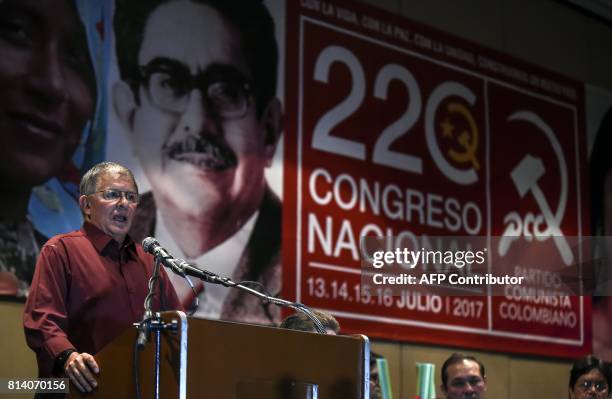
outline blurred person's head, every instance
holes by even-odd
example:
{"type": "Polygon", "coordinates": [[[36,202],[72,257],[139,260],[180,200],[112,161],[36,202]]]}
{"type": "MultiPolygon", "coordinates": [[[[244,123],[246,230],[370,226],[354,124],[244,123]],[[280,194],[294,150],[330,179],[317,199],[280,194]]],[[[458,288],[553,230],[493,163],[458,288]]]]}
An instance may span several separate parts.
{"type": "Polygon", "coordinates": [[[380,371],[378,365],[378,359],[382,359],[384,357],[374,352],[370,352],[370,365],[369,363],[370,371],[370,377],[369,384],[370,394],[369,399],[382,399],[383,397],[382,390],[380,382],[380,371]]]}
{"type": "Polygon", "coordinates": [[[139,199],[138,190],[133,174],[128,168],[113,162],[102,162],[94,166],[84,174],[79,187],[80,194],[79,204],[85,220],[95,226],[120,244],[123,242],[130,228],[139,199]]]}
{"type": "MultiPolygon", "coordinates": [[[[314,322],[302,312],[298,312],[284,318],[278,327],[282,328],[302,331],[311,332],[317,332],[314,322]]],[[[314,315],[321,323],[326,330],[327,334],[333,335],[337,335],[340,329],[339,323],[334,317],[334,316],[326,312],[315,310],[311,310],[314,315]]]]}
{"type": "Polygon", "coordinates": [[[596,357],[590,355],[575,361],[571,370],[568,387],[568,393],[569,399],[601,399],[608,398],[610,391],[610,387],[612,383],[612,373],[609,366],[596,357]]]}
{"type": "Polygon", "coordinates": [[[486,379],[485,368],[482,362],[474,357],[458,353],[453,353],[444,363],[441,370],[441,377],[442,383],[441,388],[447,399],[469,399],[467,398],[481,399],[485,398],[486,386],[486,379]]]}
{"type": "Polygon", "coordinates": [[[88,49],[85,31],[72,0],[2,0],[0,4],[0,102],[0,174],[9,188],[26,196],[32,187],[41,184],[61,171],[70,160],[81,139],[83,129],[95,111],[96,95],[95,77],[88,49]]]}
{"type": "Polygon", "coordinates": [[[281,130],[282,109],[275,96],[278,58],[273,19],[260,0],[181,0],[136,2],[129,0],[118,0],[114,21],[118,64],[122,81],[116,84],[113,91],[115,109],[124,127],[129,131],[135,152],[151,185],[155,201],[162,211],[171,210],[175,220],[203,220],[216,224],[218,234],[228,236],[244,224],[260,205],[265,191],[264,168],[271,164],[281,130]]]}

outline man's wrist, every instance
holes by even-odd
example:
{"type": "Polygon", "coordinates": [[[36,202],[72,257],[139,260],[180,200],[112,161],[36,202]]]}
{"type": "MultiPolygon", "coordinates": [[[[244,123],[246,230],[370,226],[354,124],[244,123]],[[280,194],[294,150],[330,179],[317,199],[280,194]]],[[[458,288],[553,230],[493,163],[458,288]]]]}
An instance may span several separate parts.
{"type": "Polygon", "coordinates": [[[65,367],[66,362],[72,353],[76,352],[76,350],[71,348],[63,351],[57,356],[55,361],[54,368],[54,374],[58,375],[62,375],[64,373],[65,367]]]}

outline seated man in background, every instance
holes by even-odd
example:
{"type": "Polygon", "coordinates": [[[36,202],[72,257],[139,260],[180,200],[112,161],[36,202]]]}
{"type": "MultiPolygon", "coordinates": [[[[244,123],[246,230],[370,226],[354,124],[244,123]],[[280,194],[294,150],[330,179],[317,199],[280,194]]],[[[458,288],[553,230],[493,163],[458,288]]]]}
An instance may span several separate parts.
{"type": "MultiPolygon", "coordinates": [[[[130,170],[116,163],[102,162],[86,172],[81,181],[79,203],[85,221],[80,230],[55,236],[44,245],[37,262],[31,290],[24,311],[24,326],[27,343],[36,353],[40,377],[60,376],[65,374],[81,392],[90,392],[97,387],[96,376],[100,369],[93,356],[135,322],[139,322],[144,312],[143,304],[148,291],[148,282],[153,270],[153,256],[145,253],[127,234],[132,222],[139,198],[136,183],[130,170]]],[[[177,297],[165,271],[161,269],[152,309],[156,311],[181,308],[177,297]]]]}
{"type": "Polygon", "coordinates": [[[469,398],[480,399],[484,399],[486,391],[486,379],[485,368],[482,362],[474,357],[458,353],[453,353],[444,363],[441,370],[441,378],[442,382],[441,389],[444,393],[447,399],[465,399],[469,398]]]}
{"type": "MultiPolygon", "coordinates": [[[[314,324],[311,319],[307,317],[304,313],[298,312],[286,317],[281,323],[279,327],[282,328],[310,332],[317,332],[314,324]]],[[[377,353],[371,352],[369,365],[370,369],[370,399],[382,399],[383,397],[379,377],[379,372],[377,360],[384,358],[377,353]]],[[[323,311],[313,310],[314,315],[320,320],[328,335],[338,335],[340,329],[340,325],[333,315],[323,311]]]]}

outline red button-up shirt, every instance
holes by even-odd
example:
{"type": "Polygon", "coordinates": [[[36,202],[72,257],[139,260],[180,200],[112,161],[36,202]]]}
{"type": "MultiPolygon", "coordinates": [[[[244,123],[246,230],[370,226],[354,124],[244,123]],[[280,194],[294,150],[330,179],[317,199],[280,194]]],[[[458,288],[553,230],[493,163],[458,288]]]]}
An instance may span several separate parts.
{"type": "MultiPolygon", "coordinates": [[[[135,322],[141,321],[144,311],[144,300],[148,292],[148,281],[153,271],[153,256],[146,253],[128,237],[122,246],[92,224],[86,223],[80,230],[52,237],[41,249],[24,312],[24,326],[27,343],[36,353],[41,377],[51,376],[56,356],[68,349],[95,354],[135,322]]],[[[153,311],[183,309],[165,272],[162,268],[159,281],[162,288],[158,285],[153,303],[153,311]]]]}

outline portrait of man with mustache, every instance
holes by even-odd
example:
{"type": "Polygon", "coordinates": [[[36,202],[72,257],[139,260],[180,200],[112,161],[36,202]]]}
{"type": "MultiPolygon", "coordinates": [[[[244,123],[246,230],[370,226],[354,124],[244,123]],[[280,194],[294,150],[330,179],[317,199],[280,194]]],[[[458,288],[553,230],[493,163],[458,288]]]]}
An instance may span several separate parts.
{"type": "MultiPolygon", "coordinates": [[[[280,292],[281,203],[266,182],[264,171],[271,164],[282,129],[282,107],[276,96],[278,53],[272,17],[262,1],[195,0],[127,1],[118,0],[114,17],[114,30],[120,79],[113,87],[113,104],[119,121],[128,133],[136,156],[153,190],[143,196],[130,234],[136,241],[153,234],[175,256],[237,281],[249,280],[259,282],[268,293],[275,295],[280,292]]],[[[258,299],[224,287],[206,285],[195,316],[268,324],[275,323],[281,318],[278,309],[266,306],[258,299]]],[[[178,295],[187,306],[193,298],[192,290],[179,276],[172,277],[178,295]]]]}

